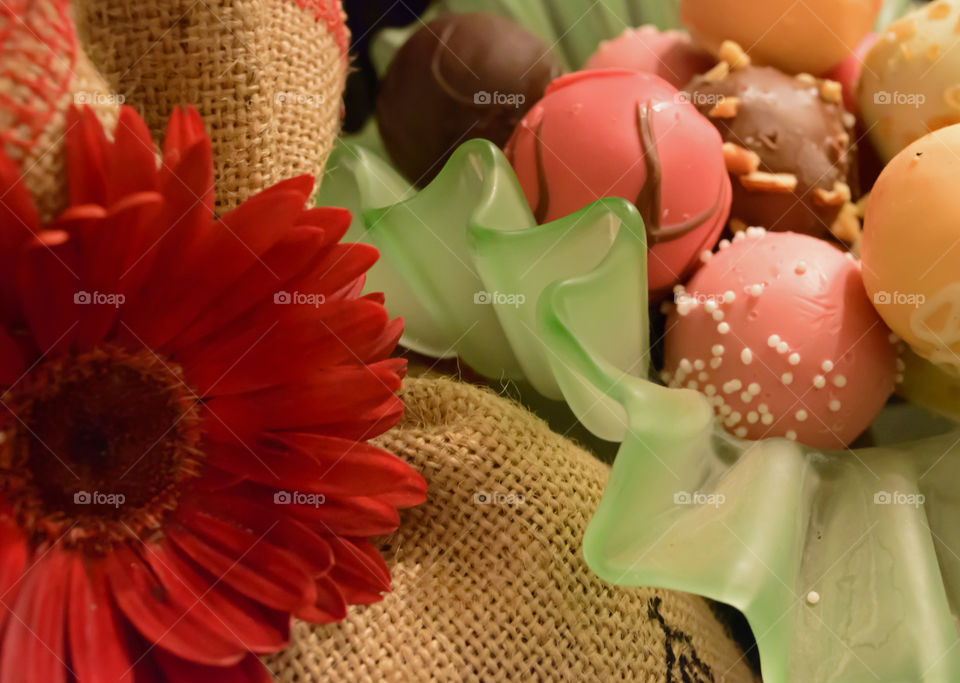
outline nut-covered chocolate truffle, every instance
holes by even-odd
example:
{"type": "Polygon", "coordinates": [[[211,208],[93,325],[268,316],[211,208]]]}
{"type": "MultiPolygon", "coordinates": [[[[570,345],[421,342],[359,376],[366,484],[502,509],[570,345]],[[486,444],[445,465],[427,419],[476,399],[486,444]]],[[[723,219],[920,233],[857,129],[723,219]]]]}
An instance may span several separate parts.
{"type": "Polygon", "coordinates": [[[562,67],[547,45],[519,25],[498,16],[482,13],[447,15],[424,25],[404,44],[395,56],[381,85],[377,105],[379,130],[389,155],[400,171],[412,182],[424,186],[436,175],[457,146],[471,138],[485,138],[502,147],[526,112],[541,98],[549,82],[562,73],[562,67]]]}
{"type": "Polygon", "coordinates": [[[736,231],[746,226],[758,226],[777,231],[791,231],[822,237],[830,234],[849,244],[858,238],[859,226],[851,200],[850,179],[856,158],[851,148],[853,117],[844,112],[840,84],[806,75],[790,76],[774,68],[753,66],[741,56],[732,69],[727,61],[690,83],[691,100],[702,114],[711,120],[723,137],[726,162],[732,177],[733,193],[731,228],[736,231]]]}

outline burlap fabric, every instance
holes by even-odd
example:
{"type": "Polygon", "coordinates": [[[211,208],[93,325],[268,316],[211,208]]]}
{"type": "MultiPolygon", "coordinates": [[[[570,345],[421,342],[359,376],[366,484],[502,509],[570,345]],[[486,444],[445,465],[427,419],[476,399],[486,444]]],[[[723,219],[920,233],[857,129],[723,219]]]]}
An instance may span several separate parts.
{"type": "Polygon", "coordinates": [[[161,133],[174,106],[193,104],[203,116],[213,144],[217,183],[215,191],[219,211],[229,209],[275,182],[306,172],[319,177],[339,128],[347,64],[348,37],[339,0],[165,0],[161,2],[132,2],[128,0],[76,0],[77,31],[89,55],[114,90],[141,112],[155,136],[161,133]]]}
{"type": "Polygon", "coordinates": [[[701,597],[653,589],[627,589],[606,584],[591,573],[582,557],[580,544],[589,517],[596,508],[608,475],[608,467],[570,442],[551,432],[539,418],[488,391],[443,379],[409,379],[402,390],[407,406],[404,422],[377,441],[414,465],[428,481],[428,503],[406,512],[399,531],[380,542],[393,574],[393,591],[379,604],[353,609],[345,622],[327,627],[296,623],[290,649],[266,661],[281,681],[549,681],[735,682],[755,680],[737,647],[701,597]]]}
{"type": "Polygon", "coordinates": [[[126,0],[78,0],[71,6],[68,0],[10,0],[0,4],[0,145],[23,169],[26,182],[47,221],[63,208],[66,197],[62,143],[66,108],[73,103],[92,106],[109,131],[116,123],[118,109],[123,102],[137,108],[159,140],[173,107],[190,104],[202,114],[215,151],[217,210],[226,211],[271,184],[305,172],[319,178],[339,129],[349,38],[339,0],[173,0],[161,2],[130,2],[126,0]]]}
{"type": "Polygon", "coordinates": [[[75,103],[88,104],[109,131],[116,123],[120,101],[90,63],[76,39],[67,0],[8,0],[0,5],[0,144],[6,154],[20,164],[25,184],[33,195],[43,219],[50,220],[66,203],[64,158],[62,144],[67,107],[75,103]]]}

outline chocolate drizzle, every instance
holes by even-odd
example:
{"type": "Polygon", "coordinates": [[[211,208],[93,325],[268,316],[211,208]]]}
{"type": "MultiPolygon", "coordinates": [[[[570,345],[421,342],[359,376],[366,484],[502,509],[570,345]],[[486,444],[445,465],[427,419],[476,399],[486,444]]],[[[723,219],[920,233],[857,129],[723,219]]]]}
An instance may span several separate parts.
{"type": "Polygon", "coordinates": [[[545,121],[541,118],[534,135],[535,139],[534,143],[538,188],[538,202],[534,212],[535,219],[538,224],[543,224],[549,211],[549,186],[547,181],[543,155],[542,130],[545,121]]]}
{"type": "Polygon", "coordinates": [[[652,123],[652,106],[650,102],[637,102],[637,127],[646,169],[646,178],[635,203],[644,221],[648,247],[677,239],[694,231],[718,211],[723,195],[722,188],[712,206],[697,216],[675,225],[661,227],[661,218],[662,170],[652,123]]]}

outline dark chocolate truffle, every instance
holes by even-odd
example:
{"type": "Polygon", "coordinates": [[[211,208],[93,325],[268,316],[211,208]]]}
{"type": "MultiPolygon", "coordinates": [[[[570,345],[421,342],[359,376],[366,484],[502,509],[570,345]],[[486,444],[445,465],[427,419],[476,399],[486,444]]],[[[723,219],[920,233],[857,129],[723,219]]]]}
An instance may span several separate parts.
{"type": "Polygon", "coordinates": [[[390,157],[401,172],[412,182],[424,186],[436,175],[457,146],[471,138],[486,138],[502,148],[523,116],[542,96],[547,85],[562,72],[561,64],[541,40],[517,24],[493,14],[472,13],[447,15],[422,26],[401,48],[395,56],[382,83],[377,103],[377,114],[380,133],[390,157]]]}
{"type": "Polygon", "coordinates": [[[735,231],[746,226],[757,226],[776,231],[792,231],[823,238],[830,235],[846,242],[856,241],[857,231],[850,186],[855,170],[855,152],[852,148],[852,117],[844,114],[840,84],[806,75],[790,76],[772,67],[744,66],[730,70],[725,62],[707,74],[695,78],[688,88],[692,102],[719,130],[724,141],[724,151],[733,186],[731,226],[735,231]]]}

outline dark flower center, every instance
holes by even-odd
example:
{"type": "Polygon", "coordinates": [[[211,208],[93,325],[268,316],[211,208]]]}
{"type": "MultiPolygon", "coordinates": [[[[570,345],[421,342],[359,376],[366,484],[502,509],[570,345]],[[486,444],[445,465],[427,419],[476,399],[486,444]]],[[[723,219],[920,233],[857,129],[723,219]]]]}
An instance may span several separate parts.
{"type": "Polygon", "coordinates": [[[161,532],[165,517],[175,508],[184,481],[198,472],[200,429],[197,400],[175,367],[148,350],[132,353],[113,345],[80,355],[43,362],[2,398],[9,412],[0,458],[0,489],[23,527],[39,543],[59,540],[97,553],[132,537],[148,538],[161,532]]]}

